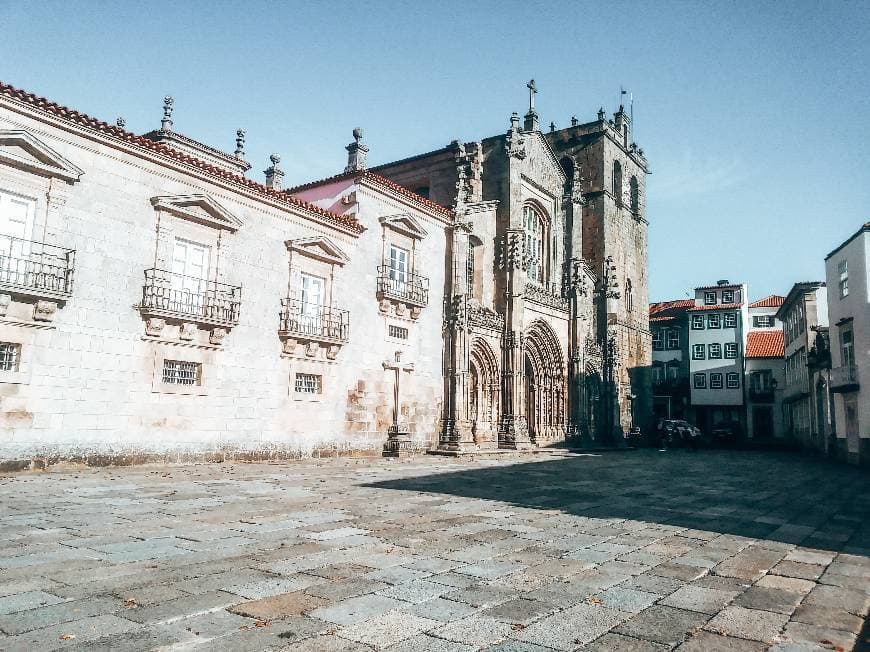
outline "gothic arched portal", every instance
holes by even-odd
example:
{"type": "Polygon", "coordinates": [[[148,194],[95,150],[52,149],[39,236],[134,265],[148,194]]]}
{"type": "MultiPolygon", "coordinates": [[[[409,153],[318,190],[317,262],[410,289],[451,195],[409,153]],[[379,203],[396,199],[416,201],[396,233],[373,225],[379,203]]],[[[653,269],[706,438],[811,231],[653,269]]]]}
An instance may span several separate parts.
{"type": "Polygon", "coordinates": [[[498,361],[490,346],[484,341],[478,338],[471,344],[469,371],[468,396],[469,416],[475,443],[479,443],[496,439],[500,400],[500,377],[498,361]]]}
{"type": "Polygon", "coordinates": [[[545,322],[535,321],[525,335],[524,364],[524,377],[525,381],[524,394],[525,413],[530,436],[536,443],[541,444],[543,440],[561,439],[564,435],[567,387],[564,359],[561,347],[554,332],[545,322]]]}

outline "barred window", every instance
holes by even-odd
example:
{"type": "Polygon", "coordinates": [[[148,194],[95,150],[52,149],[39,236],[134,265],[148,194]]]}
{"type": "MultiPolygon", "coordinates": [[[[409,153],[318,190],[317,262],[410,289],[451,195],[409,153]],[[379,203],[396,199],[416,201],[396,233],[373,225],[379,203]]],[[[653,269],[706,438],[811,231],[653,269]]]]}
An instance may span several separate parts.
{"type": "Polygon", "coordinates": [[[402,327],[396,325],[390,324],[388,327],[388,332],[390,337],[401,339],[408,339],[409,335],[409,331],[408,328],[402,327]]]}
{"type": "Polygon", "coordinates": [[[18,371],[20,359],[21,344],[5,342],[0,342],[0,371],[18,371]]]}
{"type": "Polygon", "coordinates": [[[301,373],[297,373],[295,377],[295,392],[303,394],[319,394],[322,390],[322,376],[314,374],[301,373]]]}
{"type": "Polygon", "coordinates": [[[163,383],[176,385],[191,386],[201,384],[201,363],[164,359],[163,372],[163,383]]]}

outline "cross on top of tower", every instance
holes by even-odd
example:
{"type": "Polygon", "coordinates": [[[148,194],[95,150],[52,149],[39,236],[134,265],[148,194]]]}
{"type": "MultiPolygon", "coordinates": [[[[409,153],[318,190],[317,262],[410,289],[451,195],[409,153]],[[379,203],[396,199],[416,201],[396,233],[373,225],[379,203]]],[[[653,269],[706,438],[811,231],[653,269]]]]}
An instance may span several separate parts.
{"type": "Polygon", "coordinates": [[[537,91],[537,87],[534,79],[532,79],[528,82],[527,87],[529,90],[529,109],[532,113],[535,109],[535,98],[537,91]]]}

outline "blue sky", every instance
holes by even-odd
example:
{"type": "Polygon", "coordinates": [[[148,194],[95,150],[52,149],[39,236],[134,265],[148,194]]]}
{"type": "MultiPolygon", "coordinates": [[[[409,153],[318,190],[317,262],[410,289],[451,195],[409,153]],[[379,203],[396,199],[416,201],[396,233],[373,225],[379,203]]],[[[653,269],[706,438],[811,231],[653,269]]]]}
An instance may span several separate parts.
{"type": "Polygon", "coordinates": [[[259,179],[271,152],[280,152],[288,185],[329,175],[343,168],[353,126],[363,126],[371,165],[440,147],[455,138],[473,140],[505,131],[511,111],[526,110],[528,78],[536,78],[542,124],[592,120],[600,105],[613,112],[621,85],[634,92],[635,137],[646,153],[653,171],[647,183],[651,301],[683,297],[690,288],[724,278],[749,282],[752,297],[787,292],[793,282],[823,278],[823,257],[870,218],[870,39],[870,12],[865,2],[530,2],[299,2],[39,2],[0,1],[0,19],[6,37],[0,41],[0,79],[111,122],[123,115],[130,130],[141,132],[158,127],[164,94],[175,96],[175,129],[230,152],[238,126],[248,131],[247,154],[259,179]]]}

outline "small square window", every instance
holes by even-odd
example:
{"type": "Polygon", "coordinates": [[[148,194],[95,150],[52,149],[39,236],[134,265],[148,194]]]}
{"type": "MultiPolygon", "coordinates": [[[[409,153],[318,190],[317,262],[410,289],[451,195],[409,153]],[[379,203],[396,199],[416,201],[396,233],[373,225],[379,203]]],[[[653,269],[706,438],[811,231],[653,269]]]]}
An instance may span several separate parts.
{"type": "Polygon", "coordinates": [[[722,347],[720,343],[710,343],[709,346],[708,357],[711,359],[722,359],[722,347]]]}
{"type": "Polygon", "coordinates": [[[697,314],[692,316],[691,322],[693,330],[704,330],[704,315],[697,314]]]}
{"type": "Polygon", "coordinates": [[[706,374],[702,373],[695,373],[693,377],[693,386],[697,389],[706,388],[706,374]]]}
{"type": "Polygon", "coordinates": [[[732,359],[737,358],[738,352],[738,348],[737,343],[733,342],[729,342],[724,344],[724,352],[725,358],[732,359]]]}
{"type": "Polygon", "coordinates": [[[19,370],[21,345],[16,343],[0,342],[0,371],[10,371],[14,372],[19,370]]]}
{"type": "Polygon", "coordinates": [[[200,363],[165,359],[163,366],[163,383],[172,385],[191,386],[201,384],[201,376],[202,366],[200,363]]]}
{"type": "Polygon", "coordinates": [[[704,305],[716,305],[717,302],[716,297],[716,291],[709,291],[704,293],[704,305]]]}
{"type": "Polygon", "coordinates": [[[770,328],[774,326],[774,318],[769,315],[763,315],[759,316],[753,316],[753,327],[760,328],[770,328]]]}
{"type": "Polygon", "coordinates": [[[708,315],[708,322],[707,326],[711,329],[717,329],[721,328],[721,315],[717,313],[708,315]]]}
{"type": "Polygon", "coordinates": [[[727,304],[734,303],[734,290],[723,290],[722,295],[722,303],[727,304]]]}
{"type": "Polygon", "coordinates": [[[388,327],[388,332],[390,337],[400,339],[408,339],[409,336],[409,332],[408,328],[390,324],[388,327]]]}
{"type": "Polygon", "coordinates": [[[676,350],[680,348],[680,334],[678,330],[671,329],[667,333],[667,349],[672,350],[676,350]]]}
{"type": "Polygon", "coordinates": [[[710,373],[710,389],[723,389],[723,377],[722,373],[710,373]]]}
{"type": "Polygon", "coordinates": [[[694,344],[692,351],[692,358],[695,360],[701,360],[705,359],[705,348],[706,348],[704,344],[694,344]]]}
{"type": "Polygon", "coordinates": [[[304,373],[297,373],[295,377],[295,392],[302,394],[320,394],[322,391],[322,376],[320,375],[304,373]]]}
{"type": "Polygon", "coordinates": [[[725,313],[723,316],[724,328],[736,328],[737,324],[737,313],[725,313]]]}
{"type": "Polygon", "coordinates": [[[727,388],[732,389],[736,389],[740,387],[739,378],[739,374],[733,372],[727,374],[726,378],[727,388]]]}

